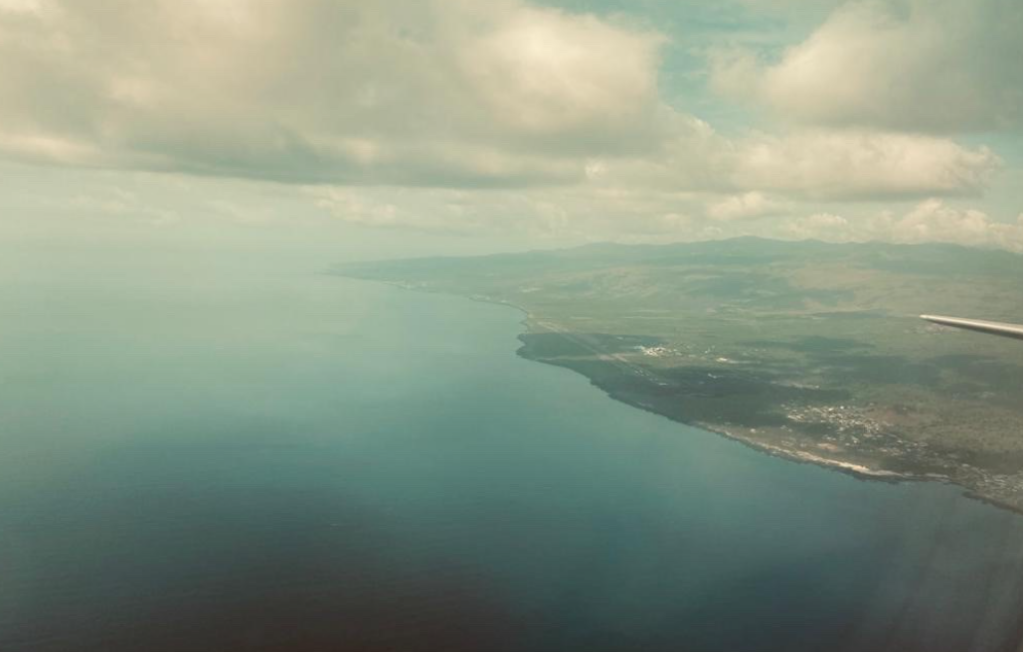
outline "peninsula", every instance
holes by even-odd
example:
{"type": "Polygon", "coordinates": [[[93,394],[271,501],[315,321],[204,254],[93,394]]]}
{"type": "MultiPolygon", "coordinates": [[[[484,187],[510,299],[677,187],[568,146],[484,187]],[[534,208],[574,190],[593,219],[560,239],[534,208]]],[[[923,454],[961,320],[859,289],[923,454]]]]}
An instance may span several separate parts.
{"type": "Polygon", "coordinates": [[[573,249],[478,257],[413,259],[337,266],[335,274],[380,281],[418,290],[449,293],[516,306],[527,314],[520,356],[580,372],[616,400],[727,436],[774,455],[882,480],[930,479],[956,483],[975,496],[1019,511],[1021,507],[1022,376],[1020,343],[947,329],[916,318],[923,311],[1019,323],[1022,313],[1022,260],[1020,254],[947,245],[834,244],[815,241],[792,242],[744,238],[672,245],[591,245],[573,249]]]}

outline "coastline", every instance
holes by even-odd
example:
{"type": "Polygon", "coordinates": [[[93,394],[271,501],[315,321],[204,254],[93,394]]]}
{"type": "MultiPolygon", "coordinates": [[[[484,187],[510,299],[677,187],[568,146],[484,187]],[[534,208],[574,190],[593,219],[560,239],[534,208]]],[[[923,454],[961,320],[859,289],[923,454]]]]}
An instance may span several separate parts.
{"type": "MultiPolygon", "coordinates": [[[[458,296],[474,302],[503,306],[515,309],[523,315],[519,323],[524,328],[518,337],[521,344],[515,354],[523,359],[570,370],[586,378],[609,398],[680,424],[699,429],[710,434],[723,437],[763,454],[799,464],[808,464],[847,475],[863,481],[871,481],[895,484],[910,482],[932,482],[954,486],[968,498],[1024,516],[1021,505],[1003,502],[979,493],[947,476],[939,474],[917,474],[896,472],[838,459],[833,459],[798,449],[793,450],[742,435],[735,429],[722,425],[680,418],[606,388],[592,376],[569,364],[530,355],[526,338],[531,335],[542,333],[554,334],[568,339],[567,334],[549,324],[540,321],[525,307],[503,300],[481,295],[465,295],[394,281],[373,280],[404,290],[458,296]]],[[[614,358],[611,354],[594,349],[596,355],[614,358]]],[[[620,365],[631,367],[628,363],[616,362],[620,365]]]]}
{"type": "MultiPolygon", "coordinates": [[[[524,359],[570,370],[586,378],[610,398],[630,406],[662,417],[674,422],[701,430],[714,435],[726,438],[757,452],[798,464],[807,464],[848,475],[859,480],[897,484],[911,482],[932,482],[954,486],[968,498],[1024,516],[1021,506],[1000,501],[978,493],[947,476],[936,474],[927,475],[904,473],[872,468],[868,466],[825,457],[800,450],[792,450],[747,437],[728,427],[694,420],[685,420],[663,412],[643,403],[610,391],[585,373],[569,365],[524,354],[525,344],[517,350],[517,354],[524,359]]],[[[489,301],[496,304],[514,307],[528,316],[521,321],[527,331],[518,338],[523,341],[522,335],[531,334],[529,313],[521,307],[503,302],[489,301]]]]}

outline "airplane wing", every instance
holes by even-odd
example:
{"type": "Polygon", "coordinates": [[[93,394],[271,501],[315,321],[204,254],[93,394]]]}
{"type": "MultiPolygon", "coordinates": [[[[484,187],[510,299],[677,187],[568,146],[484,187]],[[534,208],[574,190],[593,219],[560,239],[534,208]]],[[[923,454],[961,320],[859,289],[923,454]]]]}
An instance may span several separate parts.
{"type": "Polygon", "coordinates": [[[930,315],[920,315],[921,318],[934,323],[953,327],[1019,339],[1022,339],[1022,326],[1008,323],[979,320],[930,315]]]}

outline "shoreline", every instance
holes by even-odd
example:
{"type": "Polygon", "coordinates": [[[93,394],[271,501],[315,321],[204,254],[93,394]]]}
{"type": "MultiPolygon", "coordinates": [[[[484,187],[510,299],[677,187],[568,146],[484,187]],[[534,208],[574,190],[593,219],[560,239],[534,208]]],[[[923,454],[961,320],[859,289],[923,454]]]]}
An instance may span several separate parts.
{"type": "MultiPolygon", "coordinates": [[[[732,441],[756,452],[792,463],[809,465],[850,476],[861,481],[880,482],[888,484],[899,484],[915,482],[931,482],[955,487],[967,498],[1020,515],[1024,515],[1021,506],[1005,503],[977,493],[946,476],[909,474],[876,469],[840,460],[834,460],[802,451],[795,451],[761,442],[733,433],[722,427],[697,421],[684,421],[623,397],[615,395],[596,383],[587,375],[571,367],[553,362],[523,355],[522,347],[515,353],[526,360],[569,370],[585,378],[610,399],[688,427],[694,428],[732,441]]],[[[511,305],[497,302],[492,302],[501,305],[511,305]]]]}
{"type": "Polygon", "coordinates": [[[509,307],[521,313],[522,318],[519,322],[523,329],[517,337],[521,345],[514,353],[522,359],[565,369],[582,376],[609,398],[629,406],[689,427],[695,428],[716,436],[722,437],[762,454],[798,464],[806,464],[847,475],[859,480],[898,484],[913,482],[931,482],[953,486],[967,498],[1020,515],[1024,515],[1021,505],[1008,504],[980,494],[946,476],[902,473],[871,468],[865,465],[831,459],[804,451],[792,450],[758,441],[732,432],[722,426],[696,421],[686,421],[664,413],[638,402],[610,392],[585,373],[568,365],[530,356],[524,352],[527,346],[524,336],[546,332],[567,337],[562,333],[543,325],[524,307],[507,301],[480,295],[465,295],[422,287],[400,282],[348,277],[358,280],[382,283],[404,290],[460,297],[474,302],[509,307]]]}

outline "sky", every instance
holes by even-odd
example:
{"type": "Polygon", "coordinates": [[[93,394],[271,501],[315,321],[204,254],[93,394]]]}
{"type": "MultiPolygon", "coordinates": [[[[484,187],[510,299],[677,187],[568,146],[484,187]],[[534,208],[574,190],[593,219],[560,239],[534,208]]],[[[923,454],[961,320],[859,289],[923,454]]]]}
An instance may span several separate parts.
{"type": "Polygon", "coordinates": [[[838,241],[939,242],[1022,250],[1022,13],[1020,0],[593,0],[149,0],[0,0],[0,246],[7,251],[57,252],[70,245],[125,252],[140,247],[205,251],[268,245],[353,258],[492,252],[576,245],[594,241],[667,242],[747,236],[838,241]]]}

